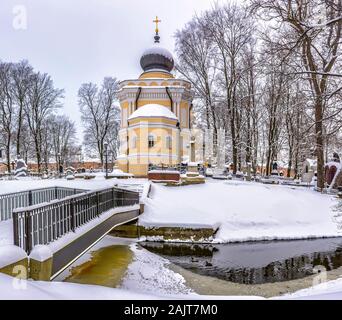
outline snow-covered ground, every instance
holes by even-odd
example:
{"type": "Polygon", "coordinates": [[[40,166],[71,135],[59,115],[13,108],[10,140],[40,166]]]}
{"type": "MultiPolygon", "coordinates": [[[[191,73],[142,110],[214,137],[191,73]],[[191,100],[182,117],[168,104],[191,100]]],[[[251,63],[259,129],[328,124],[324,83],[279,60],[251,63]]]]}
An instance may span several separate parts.
{"type": "Polygon", "coordinates": [[[0,194],[3,194],[27,190],[41,188],[54,187],[56,186],[61,187],[76,188],[90,190],[94,190],[108,187],[112,187],[117,184],[129,185],[130,184],[146,184],[148,180],[144,179],[110,179],[108,180],[104,179],[104,173],[97,173],[95,178],[87,180],[81,179],[70,180],[62,179],[49,179],[41,180],[43,179],[25,178],[21,178],[18,180],[0,180],[0,194]]]}
{"type": "MultiPolygon", "coordinates": [[[[169,261],[142,248],[138,248],[137,244],[131,240],[114,238],[107,235],[101,242],[96,245],[85,255],[73,264],[70,268],[81,264],[90,259],[90,251],[125,242],[133,252],[134,256],[133,262],[130,264],[119,288],[110,288],[93,285],[76,284],[67,282],[52,282],[28,281],[16,279],[0,273],[0,300],[8,300],[15,299],[19,300],[32,299],[40,300],[57,299],[71,299],[91,300],[95,299],[110,300],[120,299],[129,300],[182,299],[262,299],[261,297],[215,296],[202,296],[195,293],[186,286],[185,279],[179,274],[173,271],[168,268],[169,261]]],[[[57,278],[61,280],[68,276],[68,271],[66,271],[57,278]]]]}
{"type": "Polygon", "coordinates": [[[166,267],[169,263],[169,261],[150,252],[142,248],[140,248],[134,243],[130,245],[130,247],[134,254],[134,261],[129,266],[125,277],[122,283],[121,288],[134,291],[135,292],[142,292],[150,294],[167,295],[186,295],[192,293],[192,290],[187,287],[185,283],[185,279],[179,274],[174,272],[166,267]]]}
{"type": "Polygon", "coordinates": [[[312,190],[304,188],[275,185],[268,185],[238,181],[223,181],[207,180],[206,184],[180,187],[169,187],[153,184],[150,198],[146,200],[145,212],[139,219],[139,224],[149,227],[167,226],[200,228],[207,227],[215,229],[219,228],[214,240],[216,242],[224,242],[281,239],[294,239],[341,236],[342,232],[340,228],[342,224],[341,212],[336,209],[339,200],[332,196],[318,193],[312,190]]]}
{"type": "Polygon", "coordinates": [[[335,280],[321,283],[306,289],[300,290],[292,294],[286,295],[279,297],[274,298],[277,299],[283,299],[306,300],[342,300],[342,278],[335,280]]]}
{"type": "MultiPolygon", "coordinates": [[[[65,179],[43,180],[22,179],[18,181],[0,181],[0,194],[36,188],[56,186],[63,186],[93,190],[112,186],[116,184],[123,185],[131,185],[133,189],[137,186],[146,186],[142,196],[146,205],[144,214],[139,218],[139,224],[147,227],[162,226],[170,226],[199,228],[206,227],[215,229],[219,228],[214,241],[219,242],[282,239],[297,239],[342,236],[342,213],[336,209],[339,200],[333,196],[319,193],[307,188],[276,185],[268,185],[239,181],[221,181],[208,179],[205,184],[179,187],[168,187],[158,184],[153,184],[149,198],[145,199],[148,184],[146,179],[110,180],[105,180],[100,173],[94,180],[75,180],[69,181],[65,179]]],[[[6,222],[0,222],[0,244],[8,244],[7,237],[12,235],[11,221],[6,222]]]]}
{"type": "MultiPolygon", "coordinates": [[[[130,240],[125,240],[130,247],[134,254],[133,262],[130,264],[119,288],[110,288],[93,285],[76,284],[67,282],[48,282],[26,281],[13,278],[6,275],[0,274],[0,300],[21,299],[34,299],[38,300],[55,299],[79,299],[87,300],[99,299],[110,300],[121,299],[127,300],[184,299],[188,300],[217,299],[225,299],[229,300],[244,299],[265,299],[261,297],[251,296],[212,296],[199,295],[195,293],[187,287],[184,277],[168,268],[169,261],[142,248],[138,248],[136,244],[130,240]]],[[[292,294],[273,298],[271,299],[342,299],[342,278],[337,280],[331,281],[317,285],[307,289],[301,290],[292,294]]],[[[122,244],[122,240],[117,239],[110,237],[106,237],[101,243],[91,250],[96,250],[104,246],[108,246],[119,243],[122,244]]],[[[91,255],[86,256],[72,266],[84,263],[91,255]]]]}
{"type": "MultiPolygon", "coordinates": [[[[338,199],[333,196],[320,194],[309,189],[235,181],[223,181],[207,180],[206,184],[180,187],[170,187],[154,184],[149,198],[145,200],[145,212],[140,218],[139,223],[147,227],[160,226],[177,226],[197,228],[206,227],[219,228],[214,241],[221,242],[279,239],[293,239],[341,236],[342,213],[337,210],[338,199]]],[[[200,296],[192,292],[187,286],[182,276],[167,268],[168,261],[145,250],[136,248],[136,244],[131,244],[131,249],[134,253],[135,258],[122,282],[121,288],[113,289],[96,286],[54,282],[50,283],[27,281],[22,288],[13,278],[0,274],[0,299],[80,299],[159,299],[163,298],[208,299],[233,299],[237,297],[200,296]]],[[[0,194],[50,186],[63,186],[93,190],[112,186],[117,183],[130,184],[147,184],[145,179],[115,180],[106,180],[99,175],[94,180],[42,180],[22,179],[18,181],[0,181],[0,194]]],[[[342,299],[342,279],[333,281],[278,298],[295,299],[342,299]]],[[[10,244],[12,240],[12,221],[0,222],[0,246],[10,244]]],[[[238,297],[240,298],[258,298],[256,297],[238,297]]]]}
{"type": "Polygon", "coordinates": [[[0,300],[29,300],[33,299],[38,300],[62,299],[71,300],[93,300],[100,299],[98,300],[124,299],[133,300],[140,299],[144,300],[151,299],[158,299],[162,298],[155,295],[139,294],[131,291],[120,289],[115,289],[92,285],[82,285],[64,282],[52,282],[30,281],[19,280],[3,274],[0,274],[0,300]]]}

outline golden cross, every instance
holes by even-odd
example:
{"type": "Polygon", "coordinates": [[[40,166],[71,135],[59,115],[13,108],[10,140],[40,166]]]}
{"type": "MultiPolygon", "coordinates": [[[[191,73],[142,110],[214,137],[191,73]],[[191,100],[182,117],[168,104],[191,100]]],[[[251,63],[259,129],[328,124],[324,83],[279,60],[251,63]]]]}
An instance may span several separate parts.
{"type": "Polygon", "coordinates": [[[158,23],[159,23],[162,21],[158,19],[158,16],[156,16],[156,20],[153,20],[154,23],[156,23],[156,30],[155,30],[158,35],[159,32],[158,23]]]}

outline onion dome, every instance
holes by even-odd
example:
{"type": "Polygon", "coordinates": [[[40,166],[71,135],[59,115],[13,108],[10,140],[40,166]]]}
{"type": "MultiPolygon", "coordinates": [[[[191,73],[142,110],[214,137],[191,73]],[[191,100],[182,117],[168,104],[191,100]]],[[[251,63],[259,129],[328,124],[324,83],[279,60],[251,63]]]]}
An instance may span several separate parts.
{"type": "Polygon", "coordinates": [[[159,46],[160,39],[158,25],[160,21],[157,16],[155,21],[156,25],[156,33],[154,37],[155,42],[154,46],[146,50],[141,57],[140,64],[144,72],[154,70],[160,70],[168,72],[171,72],[174,67],[174,60],[172,54],[166,49],[159,46]]]}
{"type": "Polygon", "coordinates": [[[155,69],[170,72],[173,70],[174,66],[174,60],[171,53],[166,49],[163,48],[158,45],[156,45],[151,48],[147,49],[143,54],[141,58],[140,63],[142,68],[145,72],[151,70],[155,69]]]}

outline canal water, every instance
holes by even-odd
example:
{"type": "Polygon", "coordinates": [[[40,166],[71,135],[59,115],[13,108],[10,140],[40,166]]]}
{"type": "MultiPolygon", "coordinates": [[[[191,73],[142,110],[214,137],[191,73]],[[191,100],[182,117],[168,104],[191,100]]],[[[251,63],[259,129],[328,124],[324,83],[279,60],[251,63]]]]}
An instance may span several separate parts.
{"type": "MultiPolygon", "coordinates": [[[[222,287],[222,283],[227,283],[247,285],[274,284],[291,280],[300,279],[325,270],[330,271],[342,267],[342,238],[290,241],[272,241],[230,244],[199,244],[177,243],[139,242],[141,247],[170,261],[179,271],[184,270],[190,275],[199,277],[204,276],[208,279],[216,279],[222,281],[218,284],[222,287]]],[[[55,280],[86,284],[92,284],[110,287],[119,287],[127,271],[128,267],[134,259],[134,255],[130,248],[131,240],[119,239],[106,237],[64,272],[55,280]]],[[[229,288],[225,293],[230,294],[234,291],[229,288]]],[[[236,287],[236,292],[240,293],[241,287],[236,287]]]]}
{"type": "Polygon", "coordinates": [[[124,277],[127,269],[133,258],[133,252],[131,251],[129,245],[133,242],[128,240],[111,237],[106,237],[97,244],[75,262],[67,269],[57,277],[53,281],[60,281],[85,284],[99,285],[114,288],[119,286],[123,277],[124,277]]]}
{"type": "Polygon", "coordinates": [[[259,284],[279,282],[298,279],[323,271],[330,271],[338,268],[342,266],[342,238],[333,238],[329,239],[304,240],[296,241],[272,241],[231,244],[206,245],[206,244],[167,243],[145,242],[140,244],[146,249],[166,258],[176,265],[197,274],[214,277],[220,279],[236,283],[245,284],[259,284]]]}

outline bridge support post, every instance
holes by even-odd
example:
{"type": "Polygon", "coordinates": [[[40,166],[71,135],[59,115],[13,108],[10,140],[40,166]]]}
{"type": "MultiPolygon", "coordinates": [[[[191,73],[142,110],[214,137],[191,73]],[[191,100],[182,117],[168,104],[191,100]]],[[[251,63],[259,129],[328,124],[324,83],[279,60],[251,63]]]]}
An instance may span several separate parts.
{"type": "Polygon", "coordinates": [[[52,268],[53,260],[54,259],[50,258],[47,260],[42,262],[34,259],[30,259],[30,276],[33,280],[42,281],[50,281],[52,274],[52,268]]]}
{"type": "Polygon", "coordinates": [[[34,248],[31,253],[29,257],[30,272],[30,276],[33,280],[44,281],[50,281],[52,276],[53,256],[52,252],[48,246],[39,245],[34,248]]]}
{"type": "Polygon", "coordinates": [[[2,247],[0,251],[0,261],[8,261],[5,263],[0,263],[0,273],[6,274],[19,279],[28,279],[28,258],[26,252],[18,246],[11,245],[7,245],[2,247]],[[9,260],[9,256],[11,259],[9,260]]]}

